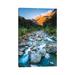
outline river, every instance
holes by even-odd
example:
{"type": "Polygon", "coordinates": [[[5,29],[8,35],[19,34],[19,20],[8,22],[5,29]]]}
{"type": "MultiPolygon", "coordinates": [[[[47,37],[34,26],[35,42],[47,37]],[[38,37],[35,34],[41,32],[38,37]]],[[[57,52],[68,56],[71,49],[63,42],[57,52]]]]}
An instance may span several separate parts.
{"type": "Polygon", "coordinates": [[[19,52],[18,50],[19,54],[18,52],[19,59],[18,57],[18,63],[20,67],[36,67],[37,65],[37,67],[52,66],[56,66],[57,64],[57,40],[55,36],[49,35],[47,35],[49,34],[41,30],[33,32],[28,35],[26,36],[28,37],[23,38],[21,42],[19,44],[19,52]]]}

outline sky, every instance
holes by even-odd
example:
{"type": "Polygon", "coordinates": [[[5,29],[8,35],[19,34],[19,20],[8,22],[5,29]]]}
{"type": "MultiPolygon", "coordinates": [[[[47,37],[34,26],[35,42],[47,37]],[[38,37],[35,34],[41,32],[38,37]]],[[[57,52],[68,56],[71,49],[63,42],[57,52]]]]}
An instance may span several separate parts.
{"type": "Polygon", "coordinates": [[[54,9],[41,8],[19,8],[18,11],[18,15],[24,17],[26,19],[32,19],[39,15],[40,15],[49,11],[52,11],[54,9]]]}

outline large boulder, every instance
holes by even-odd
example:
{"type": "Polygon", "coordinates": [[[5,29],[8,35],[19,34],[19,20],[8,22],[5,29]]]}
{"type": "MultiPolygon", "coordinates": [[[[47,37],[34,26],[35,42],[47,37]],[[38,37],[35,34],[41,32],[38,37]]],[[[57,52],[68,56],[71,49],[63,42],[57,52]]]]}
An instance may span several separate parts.
{"type": "Polygon", "coordinates": [[[39,63],[41,59],[41,54],[39,52],[31,51],[30,58],[30,62],[33,63],[39,63]]]}
{"type": "Polygon", "coordinates": [[[45,56],[46,54],[46,50],[44,49],[39,50],[37,51],[42,55],[40,56],[45,56]]]}

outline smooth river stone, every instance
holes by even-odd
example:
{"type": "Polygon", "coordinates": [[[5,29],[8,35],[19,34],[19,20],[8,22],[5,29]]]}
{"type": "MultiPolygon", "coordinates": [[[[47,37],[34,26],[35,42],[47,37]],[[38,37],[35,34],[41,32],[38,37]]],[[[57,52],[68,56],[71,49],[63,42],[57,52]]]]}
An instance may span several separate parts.
{"type": "Polygon", "coordinates": [[[33,63],[39,63],[41,59],[41,54],[34,51],[32,51],[30,55],[30,62],[33,63]]]}

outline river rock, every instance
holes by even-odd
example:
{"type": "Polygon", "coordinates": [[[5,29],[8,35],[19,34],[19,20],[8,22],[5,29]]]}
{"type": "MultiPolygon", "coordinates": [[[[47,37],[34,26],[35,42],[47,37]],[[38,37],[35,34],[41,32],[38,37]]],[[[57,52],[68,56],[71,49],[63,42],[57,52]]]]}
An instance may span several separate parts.
{"type": "Polygon", "coordinates": [[[48,53],[46,53],[45,56],[46,59],[49,59],[50,58],[50,54],[48,53]]]}
{"type": "Polygon", "coordinates": [[[23,47],[27,44],[25,42],[21,42],[19,45],[19,47],[23,47]]]}
{"type": "Polygon", "coordinates": [[[18,55],[23,55],[25,53],[21,51],[20,52],[19,50],[18,55]]]}
{"type": "Polygon", "coordinates": [[[56,46],[52,45],[47,45],[46,48],[46,52],[51,53],[56,53],[57,49],[56,46]]]}
{"type": "Polygon", "coordinates": [[[41,54],[37,52],[33,51],[31,51],[30,58],[30,62],[33,63],[39,63],[41,59],[41,54]]]}
{"type": "Polygon", "coordinates": [[[54,65],[54,62],[50,61],[50,64],[53,65],[54,65]]]}
{"type": "Polygon", "coordinates": [[[37,51],[42,55],[40,56],[45,56],[46,52],[46,50],[44,49],[39,50],[37,51]]]}
{"type": "Polygon", "coordinates": [[[39,67],[36,65],[30,64],[32,65],[29,66],[34,67],[39,67]]]}
{"type": "Polygon", "coordinates": [[[32,51],[36,51],[37,49],[37,47],[36,46],[32,46],[31,49],[32,51]]]}
{"type": "Polygon", "coordinates": [[[26,49],[24,48],[20,48],[19,51],[24,51],[26,49]]]}

